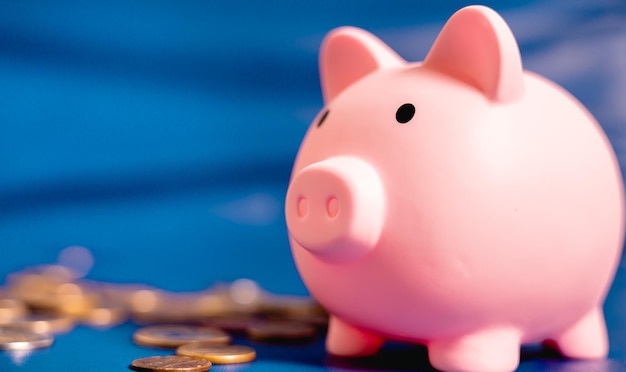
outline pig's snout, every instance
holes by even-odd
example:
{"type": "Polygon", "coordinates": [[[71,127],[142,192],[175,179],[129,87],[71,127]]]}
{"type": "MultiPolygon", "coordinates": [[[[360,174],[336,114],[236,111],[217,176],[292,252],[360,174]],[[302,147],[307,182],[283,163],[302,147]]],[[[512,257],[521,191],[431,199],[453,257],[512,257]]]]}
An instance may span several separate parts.
{"type": "Polygon", "coordinates": [[[385,218],[385,196],[382,183],[375,169],[364,161],[354,157],[343,156],[332,158],[308,165],[294,175],[286,195],[286,220],[290,235],[299,245],[325,260],[337,262],[353,260],[364,255],[375,247],[381,235],[385,218]]]}

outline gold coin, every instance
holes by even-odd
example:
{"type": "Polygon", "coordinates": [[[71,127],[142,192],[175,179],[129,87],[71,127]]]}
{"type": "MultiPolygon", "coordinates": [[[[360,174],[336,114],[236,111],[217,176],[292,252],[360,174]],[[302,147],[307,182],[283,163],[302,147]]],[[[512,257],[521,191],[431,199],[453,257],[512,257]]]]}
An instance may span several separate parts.
{"type": "Polygon", "coordinates": [[[208,326],[215,327],[234,334],[244,334],[249,327],[257,322],[258,322],[258,318],[252,315],[231,314],[227,315],[205,318],[202,323],[208,326]]]}
{"type": "Polygon", "coordinates": [[[309,297],[297,296],[293,296],[266,294],[263,298],[261,305],[261,311],[269,315],[294,316],[306,316],[312,314],[324,314],[325,310],[313,299],[309,297]]]}
{"type": "Polygon", "coordinates": [[[233,307],[228,297],[222,294],[206,291],[197,293],[195,301],[192,306],[195,314],[199,317],[216,316],[226,314],[232,311],[233,307]]]}
{"type": "Polygon", "coordinates": [[[139,329],[134,333],[133,338],[134,342],[141,345],[147,346],[166,347],[170,347],[174,348],[188,343],[201,341],[213,344],[227,344],[231,342],[232,338],[226,333],[220,329],[208,327],[173,325],[159,325],[146,327],[139,329]]]}
{"type": "Polygon", "coordinates": [[[16,319],[23,317],[27,314],[28,311],[25,304],[21,301],[11,298],[0,298],[0,324],[6,324],[11,322],[16,319]]]}
{"type": "Polygon", "coordinates": [[[39,334],[23,329],[8,327],[0,327],[0,350],[29,350],[39,348],[43,348],[51,346],[54,340],[53,336],[46,334],[39,334]]]}
{"type": "Polygon", "coordinates": [[[194,294],[169,294],[163,293],[158,296],[157,300],[152,307],[147,307],[145,311],[133,311],[133,321],[138,324],[186,324],[193,323],[200,320],[203,316],[197,311],[196,302],[199,297],[194,294]]]}
{"type": "Polygon", "coordinates": [[[53,334],[66,333],[73,329],[75,325],[74,319],[68,316],[43,313],[31,314],[23,318],[17,319],[10,323],[11,327],[23,329],[40,334],[53,334]]]}
{"type": "Polygon", "coordinates": [[[316,328],[310,324],[292,321],[264,321],[262,322],[258,322],[248,328],[247,333],[251,339],[267,341],[305,341],[313,339],[316,335],[316,328]]]}
{"type": "Polygon", "coordinates": [[[254,349],[250,347],[241,345],[214,345],[202,342],[197,342],[183,345],[176,349],[176,353],[180,355],[198,358],[203,358],[208,360],[215,364],[226,364],[245,363],[253,361],[256,357],[256,353],[254,349]]]}
{"type": "MultiPolygon", "coordinates": [[[[72,316],[82,316],[91,310],[100,300],[96,293],[90,292],[88,288],[84,287],[77,283],[64,283],[56,288],[52,298],[47,301],[47,306],[57,310],[59,312],[72,316]]],[[[43,304],[46,304],[45,299],[43,304]]]]}
{"type": "Polygon", "coordinates": [[[173,355],[169,356],[156,356],[138,359],[134,360],[131,364],[130,368],[137,371],[161,372],[176,371],[196,372],[207,371],[211,369],[212,363],[205,359],[186,357],[184,356],[173,355]]]}
{"type": "Polygon", "coordinates": [[[30,305],[36,305],[50,298],[58,286],[68,282],[59,278],[50,276],[50,277],[35,272],[27,271],[14,274],[8,276],[8,283],[11,295],[16,298],[30,305]]]}
{"type": "Polygon", "coordinates": [[[163,291],[154,289],[140,289],[131,293],[130,294],[129,303],[131,307],[133,313],[144,313],[154,311],[163,302],[163,298],[165,294],[163,291]]]}
{"type": "Polygon", "coordinates": [[[125,284],[99,283],[98,287],[101,294],[105,301],[122,306],[130,311],[141,311],[150,310],[156,303],[158,297],[156,294],[157,290],[146,285],[134,284],[125,284]]]}
{"type": "Polygon", "coordinates": [[[235,309],[240,312],[255,312],[258,308],[262,298],[263,292],[257,283],[249,279],[242,278],[231,283],[229,287],[229,298],[233,304],[235,309]]]}
{"type": "Polygon", "coordinates": [[[11,287],[25,279],[30,280],[35,278],[46,279],[53,282],[67,282],[72,280],[76,277],[70,268],[59,265],[42,265],[38,266],[32,266],[20,271],[13,273],[8,276],[8,281],[9,287],[11,287]]]}
{"type": "Polygon", "coordinates": [[[46,276],[42,274],[21,274],[12,279],[11,286],[13,295],[33,308],[54,311],[69,315],[81,315],[88,311],[99,300],[98,295],[77,282],[64,281],[62,277],[50,276],[46,276]]]}
{"type": "Polygon", "coordinates": [[[128,318],[128,312],[124,307],[117,305],[101,305],[93,308],[80,317],[81,322],[86,325],[97,328],[110,328],[125,322],[128,318]]]}
{"type": "Polygon", "coordinates": [[[196,323],[208,316],[226,313],[232,309],[232,306],[226,297],[203,292],[189,293],[171,293],[163,291],[151,289],[136,290],[130,298],[129,302],[132,313],[132,318],[135,323],[140,324],[185,324],[196,323]]]}
{"type": "Polygon", "coordinates": [[[309,324],[313,326],[319,330],[325,330],[328,326],[329,320],[329,316],[326,314],[290,314],[286,315],[267,318],[274,320],[283,320],[299,322],[309,324]]]}

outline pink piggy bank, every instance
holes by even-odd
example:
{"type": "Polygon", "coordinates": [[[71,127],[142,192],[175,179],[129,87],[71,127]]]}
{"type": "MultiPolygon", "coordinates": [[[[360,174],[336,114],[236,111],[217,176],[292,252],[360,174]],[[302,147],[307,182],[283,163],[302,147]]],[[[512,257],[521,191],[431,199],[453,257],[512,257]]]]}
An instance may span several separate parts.
{"type": "Polygon", "coordinates": [[[462,8],[449,19],[423,63],[407,63],[371,33],[345,26],[329,33],[321,49],[321,79],[325,108],[312,124],[299,150],[286,198],[286,217],[292,251],[299,273],[310,292],[331,314],[326,346],[328,353],[343,356],[362,356],[376,353],[386,339],[425,344],[433,367],[449,371],[508,371],[517,368],[521,344],[547,341],[568,358],[601,358],[607,356],[608,342],[602,306],[620,259],[624,232],[624,201],[622,181],[615,154],[597,122],[578,101],[554,83],[523,69],[517,43],[502,17],[483,5],[462,8]]]}

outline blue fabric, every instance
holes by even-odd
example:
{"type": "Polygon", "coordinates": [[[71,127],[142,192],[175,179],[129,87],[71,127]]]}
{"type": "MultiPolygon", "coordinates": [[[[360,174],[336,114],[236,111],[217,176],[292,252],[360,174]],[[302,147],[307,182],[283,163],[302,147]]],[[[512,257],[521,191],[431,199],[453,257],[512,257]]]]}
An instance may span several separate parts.
{"type": "MultiPolygon", "coordinates": [[[[291,259],[282,208],[292,162],[306,128],[322,105],[317,72],[317,52],[324,34],[334,27],[351,24],[374,32],[408,60],[422,60],[445,20],[467,1],[356,1],[170,1],[158,0],[66,1],[44,2],[21,0],[0,3],[0,277],[30,265],[56,262],[58,251],[69,245],[84,245],[92,251],[96,262],[88,277],[97,280],[146,283],[170,290],[191,291],[205,288],[214,282],[249,277],[273,292],[306,294],[291,259]]],[[[577,96],[599,120],[617,151],[623,171],[626,157],[626,3],[620,0],[538,1],[486,1],[504,16],[518,39],[525,67],[553,79],[577,96]]],[[[36,354],[18,366],[0,353],[0,370],[62,370],[70,354],[77,358],[76,370],[107,371],[123,369],[132,358],[150,354],[124,340],[117,344],[111,335],[129,337],[129,326],[95,336],[86,329],[62,337],[55,348],[36,354]],[[80,341],[84,337],[96,337],[114,357],[102,356],[80,341]]],[[[626,345],[623,340],[624,316],[618,311],[625,305],[617,293],[626,286],[620,278],[606,305],[616,361],[599,367],[604,370],[621,367],[626,345]]],[[[321,346],[316,345],[313,354],[297,354],[286,363],[260,362],[250,367],[259,370],[323,370],[321,346]]],[[[520,370],[545,370],[548,363],[531,359],[520,370]]],[[[576,364],[555,361],[550,371],[565,371],[576,364]]]]}

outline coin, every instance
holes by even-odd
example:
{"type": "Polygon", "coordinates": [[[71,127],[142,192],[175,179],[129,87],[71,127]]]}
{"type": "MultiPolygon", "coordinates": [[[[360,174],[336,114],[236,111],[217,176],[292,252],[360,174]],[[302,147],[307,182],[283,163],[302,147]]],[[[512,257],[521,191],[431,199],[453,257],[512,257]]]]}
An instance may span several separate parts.
{"type": "Polygon", "coordinates": [[[94,262],[93,254],[86,248],[81,246],[68,246],[61,251],[58,256],[58,265],[68,268],[74,275],[74,278],[82,278],[90,271],[93,266],[94,262]]]}
{"type": "Polygon", "coordinates": [[[275,320],[273,321],[266,321],[258,322],[250,326],[247,330],[247,334],[251,339],[263,341],[288,341],[292,342],[297,341],[307,341],[313,339],[316,335],[316,330],[314,326],[306,323],[291,321],[281,321],[275,320]]]}
{"type": "Polygon", "coordinates": [[[144,309],[136,309],[137,305],[142,305],[139,307],[146,307],[146,304],[142,304],[141,302],[147,302],[148,311],[154,305],[157,296],[151,296],[150,293],[156,293],[156,289],[147,285],[137,284],[125,284],[103,283],[98,283],[99,290],[105,301],[122,306],[130,311],[141,310],[146,310],[144,309]],[[137,294],[143,290],[143,299],[142,296],[137,294]]]}
{"type": "Polygon", "coordinates": [[[140,289],[130,294],[130,305],[133,313],[144,313],[154,311],[159,305],[163,301],[162,298],[164,296],[164,292],[159,290],[147,289],[140,289]]]}
{"type": "Polygon", "coordinates": [[[216,293],[211,291],[197,292],[195,302],[192,307],[195,313],[200,317],[215,316],[225,314],[231,312],[233,308],[233,306],[228,297],[222,293],[216,293]]]}
{"type": "Polygon", "coordinates": [[[194,295],[181,295],[177,294],[161,293],[158,297],[158,301],[151,307],[145,311],[133,311],[133,321],[138,324],[189,324],[201,318],[196,309],[195,304],[198,297],[194,295]]]}
{"type": "Polygon", "coordinates": [[[54,339],[51,335],[43,334],[45,335],[39,334],[23,329],[8,327],[0,327],[0,350],[29,350],[39,348],[43,348],[51,346],[54,340],[54,339]]]}
{"type": "Polygon", "coordinates": [[[325,310],[313,299],[309,297],[265,294],[260,307],[263,312],[269,315],[290,316],[307,316],[313,314],[325,314],[325,310]]]}
{"type": "Polygon", "coordinates": [[[41,298],[42,303],[39,304],[39,307],[46,308],[51,308],[61,313],[73,316],[82,316],[88,312],[98,303],[99,299],[96,293],[89,292],[87,288],[83,288],[79,283],[70,282],[59,285],[54,292],[49,298],[41,298]]]}
{"type": "Polygon", "coordinates": [[[242,278],[234,281],[229,288],[229,297],[235,305],[245,310],[246,309],[254,310],[260,302],[263,294],[261,289],[257,283],[249,279],[242,278]]]}
{"type": "Polygon", "coordinates": [[[280,317],[275,318],[279,319],[306,323],[312,325],[319,330],[325,330],[328,326],[329,320],[329,316],[326,314],[290,314],[292,315],[287,315],[280,317]]]}
{"type": "Polygon", "coordinates": [[[14,320],[26,315],[27,309],[24,303],[16,299],[10,298],[0,298],[0,324],[5,324],[9,323],[14,320]]]}
{"type": "Polygon", "coordinates": [[[88,288],[84,288],[80,283],[65,281],[63,277],[52,276],[48,276],[41,274],[22,274],[12,279],[12,292],[15,297],[23,301],[31,307],[50,311],[54,311],[73,316],[81,315],[88,311],[98,300],[96,293],[90,292],[88,288]]]}
{"type": "Polygon", "coordinates": [[[32,266],[24,269],[24,270],[13,273],[8,276],[10,286],[14,286],[15,282],[20,282],[24,279],[42,278],[46,278],[55,282],[64,282],[71,281],[75,276],[69,268],[59,265],[40,265],[38,266],[32,266]]]}
{"type": "Polygon", "coordinates": [[[192,342],[202,341],[213,344],[226,344],[231,342],[232,338],[226,333],[220,329],[208,327],[173,325],[159,325],[141,328],[134,333],[133,338],[134,342],[141,345],[147,346],[166,347],[170,347],[174,348],[192,342]]]}
{"type": "Polygon", "coordinates": [[[83,324],[98,328],[110,328],[126,321],[128,317],[128,312],[124,307],[113,304],[110,305],[106,304],[102,304],[91,309],[80,317],[80,320],[83,324]]]}
{"type": "Polygon", "coordinates": [[[208,360],[215,364],[226,364],[245,363],[253,361],[256,357],[256,353],[254,349],[250,347],[241,345],[214,345],[202,342],[195,342],[193,343],[183,345],[177,348],[176,353],[180,355],[198,358],[203,358],[208,360]]]}
{"type": "Polygon", "coordinates": [[[232,334],[245,334],[247,329],[258,321],[258,318],[250,314],[246,315],[239,314],[233,313],[233,314],[211,317],[204,319],[202,323],[208,326],[215,327],[231,333],[232,334]]]}
{"type": "Polygon", "coordinates": [[[211,368],[212,364],[211,362],[205,359],[174,355],[168,356],[156,356],[138,359],[134,360],[131,364],[130,368],[137,371],[154,372],[182,371],[191,372],[196,372],[207,371],[211,368]]]}
{"type": "Polygon", "coordinates": [[[56,334],[68,332],[74,328],[75,322],[73,318],[67,316],[45,313],[34,313],[23,318],[17,319],[11,322],[11,327],[23,329],[40,334],[56,334]]]}

